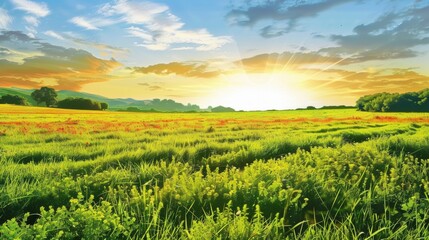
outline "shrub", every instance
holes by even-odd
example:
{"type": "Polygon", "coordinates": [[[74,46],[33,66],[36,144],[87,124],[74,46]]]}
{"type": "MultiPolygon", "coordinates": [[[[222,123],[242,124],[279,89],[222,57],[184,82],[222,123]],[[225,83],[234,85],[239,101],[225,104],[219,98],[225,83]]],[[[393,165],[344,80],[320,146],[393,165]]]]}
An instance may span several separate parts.
{"type": "Polygon", "coordinates": [[[81,98],[68,98],[63,100],[59,101],[57,106],[60,108],[73,109],[92,110],[102,110],[107,109],[107,104],[103,103],[104,104],[102,107],[101,103],[89,99],[81,98]]]}
{"type": "Polygon", "coordinates": [[[380,112],[429,112],[429,89],[426,89],[419,92],[411,92],[402,94],[394,93],[379,93],[371,95],[367,95],[362,97],[358,99],[356,103],[356,107],[361,111],[380,112]]]}
{"type": "Polygon", "coordinates": [[[23,105],[28,105],[27,100],[21,97],[20,96],[7,94],[8,95],[1,96],[0,99],[0,104],[6,104],[23,105]]]}

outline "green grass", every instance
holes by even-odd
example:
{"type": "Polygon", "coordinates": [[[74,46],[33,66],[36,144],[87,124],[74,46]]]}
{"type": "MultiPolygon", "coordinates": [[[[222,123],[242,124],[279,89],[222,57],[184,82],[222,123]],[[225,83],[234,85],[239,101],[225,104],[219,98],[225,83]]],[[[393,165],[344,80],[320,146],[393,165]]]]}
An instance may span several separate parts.
{"type": "Polygon", "coordinates": [[[429,113],[376,113],[358,112],[353,109],[222,113],[124,113],[81,111],[0,105],[0,238],[5,239],[280,239],[423,239],[429,236],[429,162],[429,113]]]}

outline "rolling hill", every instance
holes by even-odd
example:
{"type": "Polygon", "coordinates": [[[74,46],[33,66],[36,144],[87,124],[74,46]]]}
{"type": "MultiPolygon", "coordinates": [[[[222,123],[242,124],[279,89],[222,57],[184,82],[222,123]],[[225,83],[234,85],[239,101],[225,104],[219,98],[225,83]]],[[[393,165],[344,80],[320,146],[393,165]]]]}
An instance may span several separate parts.
{"type": "MultiPolygon", "coordinates": [[[[98,95],[88,93],[71,91],[67,90],[61,90],[57,91],[58,95],[58,99],[60,100],[71,97],[78,98],[86,98],[97,101],[102,102],[109,104],[109,108],[113,110],[118,109],[125,109],[129,107],[141,107],[145,101],[141,100],[136,100],[131,98],[123,99],[113,99],[98,95]]],[[[31,94],[34,90],[29,89],[11,88],[0,88],[0,96],[8,94],[20,96],[24,98],[32,105],[36,105],[36,102],[31,98],[31,94]]]]}

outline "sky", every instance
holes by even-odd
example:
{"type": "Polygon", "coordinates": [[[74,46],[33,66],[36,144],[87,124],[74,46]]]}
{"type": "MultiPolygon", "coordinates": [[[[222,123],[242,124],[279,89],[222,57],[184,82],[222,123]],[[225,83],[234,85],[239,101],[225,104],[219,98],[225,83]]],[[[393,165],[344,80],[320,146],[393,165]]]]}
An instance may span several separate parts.
{"type": "Polygon", "coordinates": [[[292,109],[298,107],[332,105],[354,105],[358,97],[379,92],[408,92],[429,88],[429,0],[164,0],[156,1],[132,0],[92,1],[76,0],[1,0],[0,5],[0,87],[14,87],[32,89],[49,86],[59,90],[72,90],[97,94],[112,98],[159,99],[172,99],[179,102],[197,104],[202,107],[224,105],[240,110],[292,109]]]}

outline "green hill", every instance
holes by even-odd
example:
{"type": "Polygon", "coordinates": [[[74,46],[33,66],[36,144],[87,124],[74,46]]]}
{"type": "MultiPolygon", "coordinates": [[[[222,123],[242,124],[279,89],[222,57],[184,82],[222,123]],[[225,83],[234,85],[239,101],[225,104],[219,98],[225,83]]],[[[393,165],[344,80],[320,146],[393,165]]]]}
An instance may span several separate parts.
{"type": "Polygon", "coordinates": [[[16,95],[25,98],[31,105],[35,105],[36,103],[31,97],[31,92],[32,94],[33,90],[26,89],[12,88],[0,88],[0,96],[6,95],[8,94],[12,95],[16,95]]]}
{"type": "MultiPolygon", "coordinates": [[[[125,109],[129,107],[140,107],[145,104],[143,100],[136,100],[131,98],[123,99],[115,99],[107,98],[103,96],[88,93],[71,91],[67,90],[61,90],[57,91],[58,95],[58,100],[62,100],[70,97],[77,98],[86,98],[100,102],[104,102],[108,104],[110,109],[114,110],[117,109],[125,109]]],[[[36,102],[31,98],[31,94],[34,90],[30,89],[10,88],[0,88],[0,96],[8,94],[21,96],[27,100],[31,105],[36,105],[36,102]]]]}
{"type": "Polygon", "coordinates": [[[79,98],[86,98],[100,102],[104,102],[108,104],[110,109],[124,109],[130,107],[139,107],[143,105],[145,101],[141,100],[136,100],[131,98],[123,99],[113,99],[98,95],[94,94],[86,93],[82,92],[78,92],[67,90],[62,90],[58,91],[58,99],[60,100],[65,99],[70,97],[79,98]]]}

